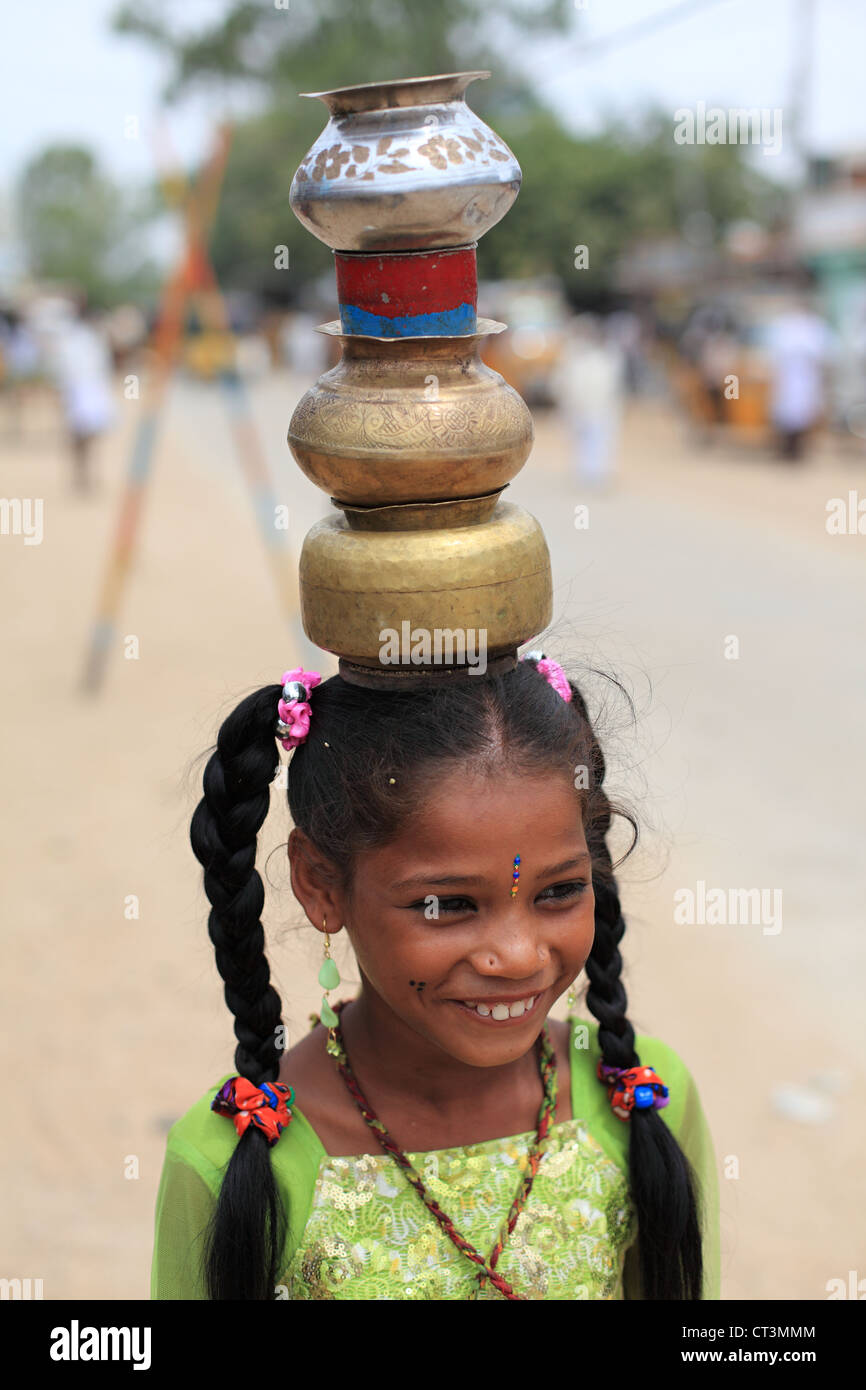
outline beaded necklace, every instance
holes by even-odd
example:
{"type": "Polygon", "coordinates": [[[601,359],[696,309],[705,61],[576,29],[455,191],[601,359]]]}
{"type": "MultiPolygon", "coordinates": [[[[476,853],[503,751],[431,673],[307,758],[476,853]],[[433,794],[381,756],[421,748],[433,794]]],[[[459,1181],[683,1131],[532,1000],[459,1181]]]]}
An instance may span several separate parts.
{"type": "MultiPolygon", "coordinates": [[[[400,1166],[426,1206],[459,1251],[480,1267],[476,1288],[471,1297],[476,1298],[488,1279],[507,1300],[523,1300],[504,1277],[497,1273],[495,1267],[506,1242],[525,1206],[544,1151],[556,1108],[557,1090],[557,1072],[555,1054],[545,1025],[538,1040],[540,1073],[544,1089],[544,1097],[539,1111],[535,1138],[529,1153],[520,1187],[487,1261],[459,1232],[452,1221],[428,1193],[419,1174],[365,1099],[350,1067],[339,1024],[339,1014],[349,1001],[343,1000],[335,1005],[338,1021],[331,1029],[328,1050],[334,1056],[349,1091],[381,1146],[400,1166]]],[[[311,1015],[317,1024],[320,1020],[317,1015],[311,1015]]]]}

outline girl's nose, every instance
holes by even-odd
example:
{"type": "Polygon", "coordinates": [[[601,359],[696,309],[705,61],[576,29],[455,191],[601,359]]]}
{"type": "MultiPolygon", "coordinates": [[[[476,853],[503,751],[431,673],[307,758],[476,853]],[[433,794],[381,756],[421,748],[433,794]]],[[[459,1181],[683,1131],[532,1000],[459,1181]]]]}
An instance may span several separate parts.
{"type": "Polygon", "coordinates": [[[536,928],[527,924],[521,924],[516,915],[512,921],[492,926],[475,954],[475,963],[480,973],[495,973],[503,977],[527,980],[537,973],[540,966],[546,965],[550,954],[548,948],[540,938],[536,928]]]}

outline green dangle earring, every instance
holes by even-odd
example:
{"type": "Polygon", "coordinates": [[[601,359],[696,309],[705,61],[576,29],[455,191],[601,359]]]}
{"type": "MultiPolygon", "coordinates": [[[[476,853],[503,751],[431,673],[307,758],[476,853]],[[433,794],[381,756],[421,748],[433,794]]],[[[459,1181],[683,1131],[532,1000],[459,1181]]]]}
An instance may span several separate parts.
{"type": "Polygon", "coordinates": [[[330,1032],[326,1049],[330,1055],[339,1056],[339,1048],[336,1040],[335,1029],[338,1024],[338,1017],[328,1000],[328,993],[339,986],[341,979],[337,966],[330,953],[330,941],[327,929],[327,917],[323,920],[324,942],[324,958],[318,974],[318,981],[325,991],[322,1001],[320,1018],[330,1032]]]}

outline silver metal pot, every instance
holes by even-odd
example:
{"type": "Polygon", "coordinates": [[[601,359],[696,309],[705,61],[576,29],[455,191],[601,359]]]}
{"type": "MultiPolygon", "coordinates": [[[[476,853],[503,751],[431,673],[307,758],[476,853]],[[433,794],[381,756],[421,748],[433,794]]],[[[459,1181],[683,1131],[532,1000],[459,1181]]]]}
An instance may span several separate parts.
{"type": "Polygon", "coordinates": [[[463,96],[470,81],[491,76],[487,71],[419,77],[302,94],[323,100],[331,113],[330,121],[297,170],[290,189],[290,203],[297,217],[316,237],[337,251],[366,251],[450,247],[477,240],[503,217],[518,195],[522,174],[512,150],[467,106],[463,96]]]}

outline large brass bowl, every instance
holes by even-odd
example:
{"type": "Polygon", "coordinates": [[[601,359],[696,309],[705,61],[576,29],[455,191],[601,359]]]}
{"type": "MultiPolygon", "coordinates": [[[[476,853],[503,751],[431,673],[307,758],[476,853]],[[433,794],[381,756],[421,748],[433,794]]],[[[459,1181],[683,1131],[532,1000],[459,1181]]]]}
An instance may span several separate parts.
{"type": "Polygon", "coordinates": [[[533,419],[521,396],[479,358],[482,339],[506,326],[483,318],[475,334],[457,336],[380,338],[342,333],[338,320],[322,328],[342,342],[342,362],[322,376],[300,401],[289,424],[288,443],[304,474],[339,502],[367,506],[473,497],[504,487],[520,470],[532,449],[533,419]]]}
{"type": "Polygon", "coordinates": [[[489,521],[451,528],[384,531],[353,530],[341,514],[318,522],[306,536],[299,562],[301,613],[304,631],[314,644],[358,664],[382,670],[397,669],[392,661],[382,666],[383,631],[404,629],[464,633],[467,651],[472,633],[477,650],[481,632],[488,659],[513,650],[545,629],[552,615],[552,589],[549,552],[540,523],[520,506],[499,501],[489,521]]]}

